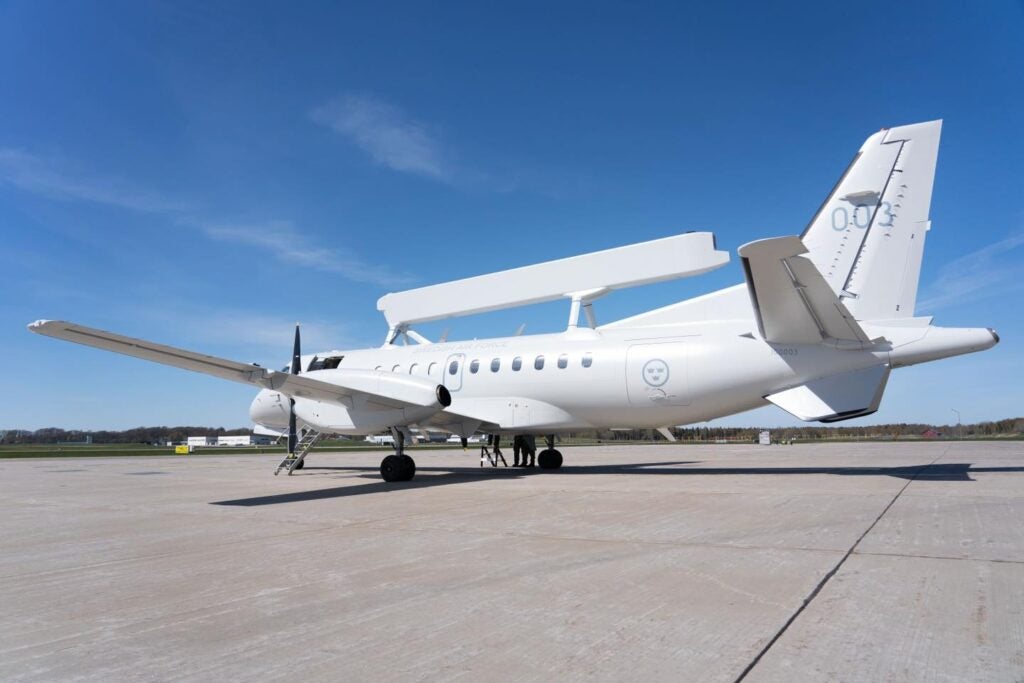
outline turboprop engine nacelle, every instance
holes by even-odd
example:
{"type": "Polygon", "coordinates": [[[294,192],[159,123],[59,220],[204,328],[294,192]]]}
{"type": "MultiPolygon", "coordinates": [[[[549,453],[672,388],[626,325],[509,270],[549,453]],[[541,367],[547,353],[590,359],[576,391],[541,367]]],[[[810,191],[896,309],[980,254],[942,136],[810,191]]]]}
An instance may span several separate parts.
{"type": "Polygon", "coordinates": [[[289,425],[289,398],[277,391],[264,389],[257,394],[250,406],[249,413],[251,420],[255,423],[274,430],[287,430],[289,425]]]}

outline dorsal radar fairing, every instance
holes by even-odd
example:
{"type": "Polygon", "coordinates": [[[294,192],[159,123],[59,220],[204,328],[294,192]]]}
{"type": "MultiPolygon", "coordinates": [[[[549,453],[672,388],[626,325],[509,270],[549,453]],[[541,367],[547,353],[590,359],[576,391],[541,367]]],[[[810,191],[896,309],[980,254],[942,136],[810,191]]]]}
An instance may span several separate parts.
{"type": "Polygon", "coordinates": [[[573,299],[573,311],[610,291],[699,275],[729,263],[729,252],[717,250],[713,234],[709,232],[691,232],[673,236],[438,284],[386,295],[380,298],[377,305],[389,325],[389,342],[412,324],[470,315],[568,298],[573,299]]]}

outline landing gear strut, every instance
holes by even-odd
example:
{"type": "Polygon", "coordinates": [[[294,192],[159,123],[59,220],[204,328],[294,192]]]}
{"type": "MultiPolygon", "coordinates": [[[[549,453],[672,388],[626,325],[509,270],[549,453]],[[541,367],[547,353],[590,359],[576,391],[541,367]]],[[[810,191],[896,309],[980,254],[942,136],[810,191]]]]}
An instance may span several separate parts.
{"type": "Polygon", "coordinates": [[[409,481],[414,477],[416,469],[415,461],[404,453],[404,434],[400,429],[392,428],[392,432],[396,446],[396,453],[385,457],[382,461],[380,467],[381,476],[386,482],[409,481]]]}
{"type": "Polygon", "coordinates": [[[563,462],[562,454],[554,448],[555,439],[554,435],[548,435],[545,437],[547,448],[537,454],[537,463],[540,468],[545,469],[557,469],[561,467],[563,462]]]}

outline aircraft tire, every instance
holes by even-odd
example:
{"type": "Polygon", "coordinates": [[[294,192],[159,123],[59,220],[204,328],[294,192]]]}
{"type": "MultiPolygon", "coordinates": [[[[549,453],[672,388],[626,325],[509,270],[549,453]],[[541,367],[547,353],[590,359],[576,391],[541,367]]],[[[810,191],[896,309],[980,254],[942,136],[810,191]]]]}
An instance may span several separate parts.
{"type": "Polygon", "coordinates": [[[546,449],[537,454],[537,463],[540,468],[545,469],[557,469],[561,467],[563,462],[562,454],[558,450],[552,449],[546,449]]]}
{"type": "Polygon", "coordinates": [[[416,471],[416,465],[414,459],[410,456],[403,454],[397,457],[402,458],[404,471],[403,481],[408,481],[413,479],[416,471]]]}
{"type": "Polygon", "coordinates": [[[382,461],[380,467],[380,474],[384,481],[389,482],[394,482],[407,480],[406,476],[408,467],[401,456],[395,455],[388,455],[382,461]]]}

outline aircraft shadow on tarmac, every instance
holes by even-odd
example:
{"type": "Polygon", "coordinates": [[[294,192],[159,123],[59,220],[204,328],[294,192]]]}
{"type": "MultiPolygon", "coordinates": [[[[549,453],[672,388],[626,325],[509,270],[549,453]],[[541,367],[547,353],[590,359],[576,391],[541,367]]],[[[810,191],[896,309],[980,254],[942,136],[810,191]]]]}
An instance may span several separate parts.
{"type": "Polygon", "coordinates": [[[432,473],[407,482],[388,483],[379,480],[378,468],[361,466],[345,467],[306,467],[300,476],[346,472],[365,473],[358,476],[376,480],[360,484],[211,502],[215,505],[232,506],[258,506],[427,488],[492,479],[509,478],[515,479],[542,474],[546,476],[576,474],[640,474],[696,476],[707,475],[802,475],[825,474],[845,476],[886,476],[919,481],[973,481],[971,473],[1024,472],[1024,467],[972,467],[972,463],[950,463],[884,467],[679,467],[694,464],[695,460],[665,462],[586,466],[564,466],[556,472],[545,471],[537,469],[477,467],[418,467],[417,472],[421,474],[432,473]]]}

